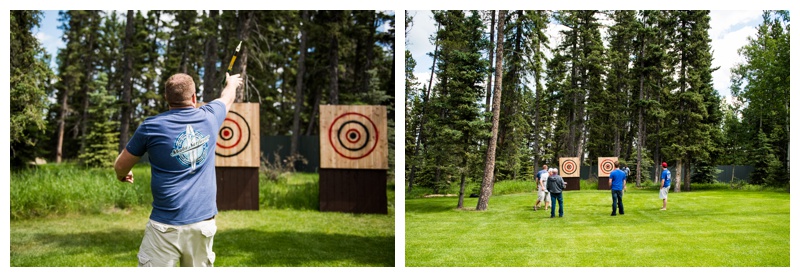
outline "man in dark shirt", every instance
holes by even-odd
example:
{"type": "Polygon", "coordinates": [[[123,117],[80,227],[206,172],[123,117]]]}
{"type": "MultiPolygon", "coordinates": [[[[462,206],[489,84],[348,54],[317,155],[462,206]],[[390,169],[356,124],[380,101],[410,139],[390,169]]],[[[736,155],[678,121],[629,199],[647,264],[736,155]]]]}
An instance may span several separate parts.
{"type": "Polygon", "coordinates": [[[563,209],[563,197],[562,192],[565,187],[564,182],[562,177],[558,175],[558,169],[554,168],[549,169],[550,175],[547,180],[547,189],[550,193],[551,199],[551,218],[555,218],[555,206],[558,205],[559,217],[563,217],[564,212],[563,209]]]}

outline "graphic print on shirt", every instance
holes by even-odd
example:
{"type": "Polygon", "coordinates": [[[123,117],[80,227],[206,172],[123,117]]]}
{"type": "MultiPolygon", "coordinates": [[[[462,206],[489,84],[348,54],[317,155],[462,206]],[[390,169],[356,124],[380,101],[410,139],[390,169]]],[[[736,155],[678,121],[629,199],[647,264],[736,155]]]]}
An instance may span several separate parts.
{"type": "Polygon", "coordinates": [[[197,165],[201,165],[206,159],[208,155],[208,152],[210,136],[202,134],[200,131],[195,131],[191,125],[187,125],[186,130],[178,135],[173,145],[173,150],[169,156],[174,157],[184,166],[187,168],[191,166],[193,173],[197,165]]]}

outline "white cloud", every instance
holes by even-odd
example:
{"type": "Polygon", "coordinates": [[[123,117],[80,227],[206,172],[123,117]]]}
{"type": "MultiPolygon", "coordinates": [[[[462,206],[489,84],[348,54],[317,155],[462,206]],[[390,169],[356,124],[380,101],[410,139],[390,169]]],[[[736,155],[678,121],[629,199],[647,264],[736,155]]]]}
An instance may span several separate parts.
{"type": "Polygon", "coordinates": [[[52,39],[52,37],[42,32],[39,32],[35,34],[36,39],[41,43],[43,44],[52,39]]]}
{"type": "Polygon", "coordinates": [[[758,10],[752,11],[711,11],[711,15],[709,35],[712,40],[711,45],[713,52],[713,67],[719,67],[719,69],[713,73],[714,88],[718,91],[721,96],[726,97],[730,95],[730,69],[737,64],[744,61],[736,51],[747,43],[747,38],[756,34],[756,26],[761,23],[761,15],[762,11],[758,10]]]}
{"type": "Polygon", "coordinates": [[[414,73],[420,83],[427,85],[430,78],[430,68],[433,62],[431,57],[426,54],[431,53],[436,49],[429,39],[430,35],[436,32],[435,22],[430,11],[408,11],[413,18],[413,23],[406,39],[406,49],[410,51],[416,63],[414,73]]]}

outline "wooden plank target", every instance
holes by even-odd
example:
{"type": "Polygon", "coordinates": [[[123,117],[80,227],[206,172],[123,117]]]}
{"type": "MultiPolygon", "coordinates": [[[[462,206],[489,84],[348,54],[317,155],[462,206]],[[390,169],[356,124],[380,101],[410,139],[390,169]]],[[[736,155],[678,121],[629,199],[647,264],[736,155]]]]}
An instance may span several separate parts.
{"type": "Polygon", "coordinates": [[[618,161],[618,157],[598,157],[598,177],[609,177],[610,173],[614,170],[614,163],[618,161]]]}
{"type": "Polygon", "coordinates": [[[260,167],[260,152],[259,107],[259,103],[233,103],[217,134],[215,165],[217,167],[260,167]]]}
{"type": "Polygon", "coordinates": [[[387,111],[385,106],[372,106],[362,105],[354,106],[332,105],[321,105],[320,110],[320,168],[359,169],[388,169],[387,111]]]}
{"type": "Polygon", "coordinates": [[[563,178],[576,177],[580,177],[580,163],[578,157],[563,157],[559,159],[559,165],[560,173],[563,178]]]}

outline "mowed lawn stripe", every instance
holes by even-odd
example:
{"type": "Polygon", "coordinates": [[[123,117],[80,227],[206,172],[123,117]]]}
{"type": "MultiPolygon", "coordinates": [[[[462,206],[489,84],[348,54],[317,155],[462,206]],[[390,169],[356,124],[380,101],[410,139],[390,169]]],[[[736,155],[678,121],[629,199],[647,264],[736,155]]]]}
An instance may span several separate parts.
{"type": "Polygon", "coordinates": [[[789,194],[780,192],[717,190],[702,190],[670,194],[669,211],[660,211],[661,203],[655,190],[642,190],[631,188],[624,195],[625,215],[611,216],[611,196],[609,191],[584,190],[565,192],[565,218],[550,218],[550,210],[532,211],[535,197],[532,193],[493,196],[489,203],[489,211],[475,212],[476,198],[465,199],[465,210],[455,210],[456,198],[406,199],[406,266],[715,266],[789,266],[789,194]]]}

